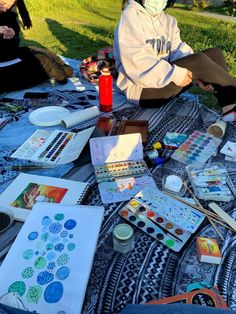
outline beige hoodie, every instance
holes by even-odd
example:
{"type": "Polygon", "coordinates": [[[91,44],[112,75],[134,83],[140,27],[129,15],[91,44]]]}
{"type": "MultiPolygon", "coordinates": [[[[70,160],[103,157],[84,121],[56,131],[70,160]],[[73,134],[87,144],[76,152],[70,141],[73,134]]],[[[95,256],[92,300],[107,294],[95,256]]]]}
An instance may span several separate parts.
{"type": "Polygon", "coordinates": [[[151,15],[147,10],[134,0],[128,0],[128,4],[122,13],[114,34],[114,54],[116,61],[116,67],[119,73],[117,81],[117,85],[126,95],[131,102],[138,103],[143,88],[161,88],[173,81],[177,86],[183,81],[188,69],[169,64],[170,62],[193,53],[193,50],[185,43],[181,41],[179,29],[175,18],[162,12],[156,15],[151,15]]]}

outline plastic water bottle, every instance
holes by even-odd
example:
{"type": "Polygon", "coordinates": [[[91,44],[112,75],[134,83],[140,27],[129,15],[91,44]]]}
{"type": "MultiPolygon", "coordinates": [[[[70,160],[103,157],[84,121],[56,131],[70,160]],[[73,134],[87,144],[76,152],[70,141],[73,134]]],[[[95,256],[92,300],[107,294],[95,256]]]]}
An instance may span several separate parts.
{"type": "Polygon", "coordinates": [[[104,68],[102,71],[102,73],[99,78],[99,97],[100,111],[104,112],[108,112],[112,111],[112,95],[113,79],[108,68],[104,68]]]}

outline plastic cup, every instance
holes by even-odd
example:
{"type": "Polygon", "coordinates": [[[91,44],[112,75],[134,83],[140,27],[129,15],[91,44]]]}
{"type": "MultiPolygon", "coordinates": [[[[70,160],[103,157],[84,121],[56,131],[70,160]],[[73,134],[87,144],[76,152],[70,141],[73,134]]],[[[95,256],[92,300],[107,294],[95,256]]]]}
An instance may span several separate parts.
{"type": "Polygon", "coordinates": [[[218,121],[208,127],[207,132],[213,135],[218,138],[222,138],[224,136],[226,127],[226,122],[222,120],[221,120],[219,121],[218,121]]]}

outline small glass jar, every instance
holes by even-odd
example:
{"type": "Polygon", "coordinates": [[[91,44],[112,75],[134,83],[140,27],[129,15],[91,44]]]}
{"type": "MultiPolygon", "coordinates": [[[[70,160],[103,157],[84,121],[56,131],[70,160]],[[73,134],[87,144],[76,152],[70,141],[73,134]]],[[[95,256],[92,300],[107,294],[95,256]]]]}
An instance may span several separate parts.
{"type": "Polygon", "coordinates": [[[114,228],[113,233],[113,247],[114,251],[125,254],[132,250],[133,248],[133,242],[134,236],[133,229],[130,225],[123,223],[121,224],[119,224],[114,228]]]}

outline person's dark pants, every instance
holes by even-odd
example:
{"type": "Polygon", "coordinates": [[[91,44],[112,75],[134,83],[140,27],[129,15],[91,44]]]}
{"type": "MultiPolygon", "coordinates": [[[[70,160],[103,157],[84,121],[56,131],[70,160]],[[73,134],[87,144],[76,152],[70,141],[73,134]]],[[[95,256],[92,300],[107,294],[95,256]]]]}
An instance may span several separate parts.
{"type": "Polygon", "coordinates": [[[49,77],[39,62],[32,53],[27,47],[21,47],[18,51],[18,56],[22,61],[18,63],[5,67],[0,67],[0,76],[1,80],[0,87],[0,93],[14,91],[32,87],[43,82],[49,78],[49,77]]]}
{"type": "MultiPolygon", "coordinates": [[[[206,84],[212,84],[215,90],[215,94],[221,107],[234,103],[236,99],[236,79],[229,74],[228,69],[222,51],[217,48],[210,48],[202,52],[196,53],[174,61],[173,63],[181,67],[186,68],[192,72],[193,76],[193,80],[200,80],[206,84]]],[[[139,103],[141,107],[157,107],[167,103],[170,100],[190,87],[190,86],[183,87],[177,86],[173,82],[162,88],[144,88],[141,94],[139,103]]]]}
{"type": "Polygon", "coordinates": [[[126,307],[119,313],[122,314],[234,314],[234,311],[224,309],[220,308],[216,308],[208,306],[197,305],[185,304],[180,304],[176,303],[178,304],[166,304],[154,305],[132,304],[126,305],[126,307]]]}

